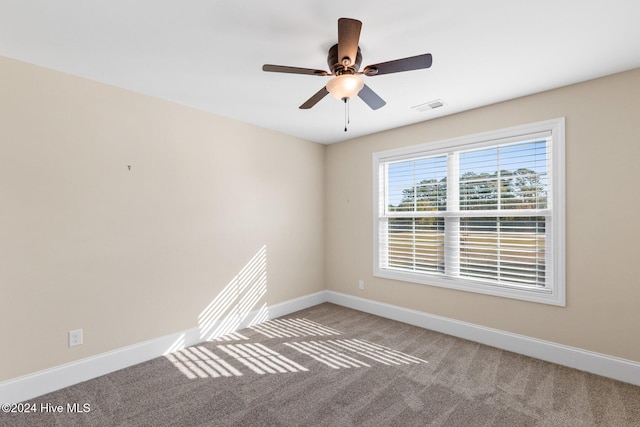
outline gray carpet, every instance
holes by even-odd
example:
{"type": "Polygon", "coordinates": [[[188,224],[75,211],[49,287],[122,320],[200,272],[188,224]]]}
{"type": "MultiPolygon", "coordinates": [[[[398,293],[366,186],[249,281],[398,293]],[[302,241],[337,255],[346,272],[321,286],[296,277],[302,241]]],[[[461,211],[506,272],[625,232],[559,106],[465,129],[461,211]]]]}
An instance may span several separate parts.
{"type": "Polygon", "coordinates": [[[7,426],[426,426],[640,426],[640,387],[604,378],[330,304],[323,304],[236,333],[219,340],[205,343],[33,399],[38,408],[47,404],[64,406],[64,413],[0,414],[0,425],[7,426]],[[88,403],[89,412],[69,414],[67,405],[75,403],[81,408],[88,403]]]}

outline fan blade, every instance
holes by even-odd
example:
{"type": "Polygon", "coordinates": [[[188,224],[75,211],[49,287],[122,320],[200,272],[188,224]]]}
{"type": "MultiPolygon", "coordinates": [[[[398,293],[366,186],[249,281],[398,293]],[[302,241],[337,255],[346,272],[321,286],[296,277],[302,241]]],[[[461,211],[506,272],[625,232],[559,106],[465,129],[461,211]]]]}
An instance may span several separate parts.
{"type": "Polygon", "coordinates": [[[340,18],[338,21],[338,60],[340,64],[348,66],[353,66],[356,61],[358,50],[358,46],[361,30],[362,22],[358,20],[346,18],[340,18]],[[347,64],[343,61],[348,61],[347,64]]]}
{"type": "Polygon", "coordinates": [[[309,109],[311,108],[328,94],[329,94],[325,86],[316,93],[299,107],[299,109],[309,109]]]}
{"type": "Polygon", "coordinates": [[[326,76],[330,74],[323,70],[295,67],[275,65],[269,64],[265,64],[262,68],[263,71],[268,72],[293,73],[291,74],[304,74],[311,75],[326,76]]]}
{"type": "Polygon", "coordinates": [[[370,76],[394,73],[420,69],[424,69],[429,68],[432,64],[432,54],[424,54],[421,55],[375,64],[366,66],[363,71],[364,74],[370,76]]]}
{"type": "Polygon", "coordinates": [[[358,94],[358,95],[371,109],[376,110],[386,105],[386,102],[377,94],[369,87],[365,84],[358,94]]]}

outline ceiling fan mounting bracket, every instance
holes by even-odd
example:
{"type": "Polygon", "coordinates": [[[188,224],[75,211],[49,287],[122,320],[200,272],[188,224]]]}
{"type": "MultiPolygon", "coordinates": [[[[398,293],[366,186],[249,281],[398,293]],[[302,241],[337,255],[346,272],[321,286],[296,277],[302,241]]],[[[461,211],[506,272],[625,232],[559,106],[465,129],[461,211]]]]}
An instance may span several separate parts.
{"type": "Polygon", "coordinates": [[[347,57],[342,59],[342,61],[339,60],[338,51],[338,44],[334,44],[329,50],[327,58],[327,63],[333,75],[351,74],[355,74],[359,70],[362,60],[362,56],[360,48],[358,46],[356,57],[354,61],[347,57]],[[351,65],[344,65],[346,61],[351,65]]]}

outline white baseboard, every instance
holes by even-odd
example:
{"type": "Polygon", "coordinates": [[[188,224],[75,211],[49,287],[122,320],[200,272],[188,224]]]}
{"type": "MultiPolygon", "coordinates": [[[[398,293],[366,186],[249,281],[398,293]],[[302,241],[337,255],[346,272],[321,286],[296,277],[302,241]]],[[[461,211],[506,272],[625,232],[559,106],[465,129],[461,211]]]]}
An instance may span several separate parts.
{"type": "Polygon", "coordinates": [[[269,306],[269,310],[270,318],[276,318],[317,305],[327,302],[327,291],[321,291],[281,303],[269,306]]]}
{"type": "MultiPolygon", "coordinates": [[[[200,327],[190,329],[147,341],[33,373],[28,375],[0,382],[0,403],[17,403],[113,372],[161,356],[170,352],[202,342],[200,327]]],[[[269,319],[278,317],[316,305],[326,302],[326,295],[325,291],[312,294],[269,306],[266,311],[269,319]]],[[[251,312],[234,322],[233,319],[223,319],[218,322],[237,325],[237,330],[247,327],[258,317],[259,312],[251,312]]],[[[262,319],[264,311],[260,311],[262,319]]]]}
{"type": "Polygon", "coordinates": [[[503,331],[426,313],[332,291],[327,291],[326,301],[342,306],[454,336],[520,354],[543,360],[625,382],[640,386],[640,363],[590,351],[503,331]]]}
{"type": "MultiPolygon", "coordinates": [[[[640,386],[640,363],[503,331],[349,295],[332,291],[323,291],[269,306],[267,310],[269,319],[279,317],[323,303],[328,302],[383,317],[521,354],[640,386]]],[[[196,327],[188,330],[129,346],[6,381],[0,383],[0,403],[18,403],[75,384],[95,378],[163,355],[175,350],[196,344],[202,341],[200,329],[196,327]]],[[[247,314],[236,322],[238,330],[253,324],[263,311],[255,311],[247,314]]],[[[219,322],[230,323],[228,318],[219,322]]]]}

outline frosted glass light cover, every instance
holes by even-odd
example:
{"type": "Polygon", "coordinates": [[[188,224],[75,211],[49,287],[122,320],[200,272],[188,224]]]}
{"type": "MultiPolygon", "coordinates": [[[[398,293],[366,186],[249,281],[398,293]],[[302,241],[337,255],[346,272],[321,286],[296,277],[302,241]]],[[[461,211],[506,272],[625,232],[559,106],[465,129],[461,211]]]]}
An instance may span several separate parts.
{"type": "Polygon", "coordinates": [[[333,78],[327,83],[326,88],[336,99],[341,100],[345,98],[350,99],[357,95],[364,85],[363,81],[360,77],[353,75],[341,75],[333,78]]]}

